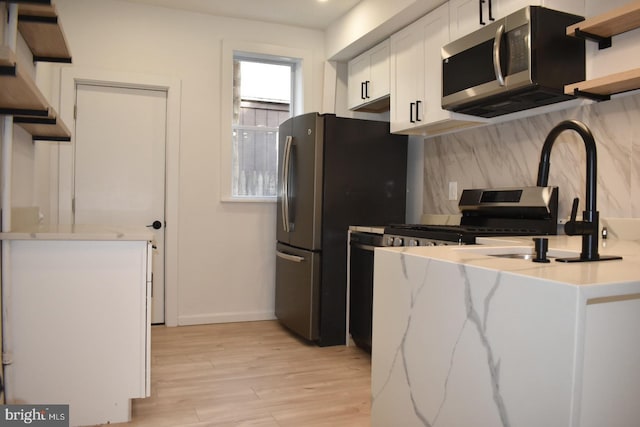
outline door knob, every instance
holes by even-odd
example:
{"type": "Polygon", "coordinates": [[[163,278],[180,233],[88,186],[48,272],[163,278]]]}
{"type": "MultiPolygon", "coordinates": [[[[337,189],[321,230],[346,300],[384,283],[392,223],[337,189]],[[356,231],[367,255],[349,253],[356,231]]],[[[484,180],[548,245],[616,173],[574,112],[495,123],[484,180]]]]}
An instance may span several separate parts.
{"type": "Polygon", "coordinates": [[[161,228],[162,228],[162,222],[158,220],[156,220],[151,224],[146,226],[146,227],[150,227],[157,230],[161,228]]]}

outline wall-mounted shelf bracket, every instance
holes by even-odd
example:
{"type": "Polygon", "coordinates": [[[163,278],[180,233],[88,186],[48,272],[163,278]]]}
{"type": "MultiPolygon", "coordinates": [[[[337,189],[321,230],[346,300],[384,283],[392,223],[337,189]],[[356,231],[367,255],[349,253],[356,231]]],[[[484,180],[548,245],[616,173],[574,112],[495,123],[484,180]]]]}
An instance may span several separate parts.
{"type": "Polygon", "coordinates": [[[598,43],[598,48],[601,50],[608,48],[612,46],[612,37],[608,36],[608,37],[599,36],[599,35],[580,30],[580,28],[576,28],[573,35],[577,38],[593,41],[598,43]]]}
{"type": "Polygon", "coordinates": [[[589,99],[600,102],[603,101],[607,101],[611,99],[611,95],[604,95],[593,93],[591,93],[587,91],[582,91],[576,88],[573,92],[575,96],[589,99]]]}
{"type": "Polygon", "coordinates": [[[35,116],[46,117],[49,113],[48,109],[43,110],[37,109],[10,108],[0,108],[0,115],[14,115],[35,116]]]}
{"type": "Polygon", "coordinates": [[[1,65],[0,68],[0,75],[7,76],[16,76],[16,66],[14,65],[1,65]]]}
{"type": "Polygon", "coordinates": [[[19,12],[18,17],[19,21],[25,22],[36,23],[49,24],[58,25],[58,16],[45,16],[25,14],[20,14],[19,12]]]}
{"type": "Polygon", "coordinates": [[[55,111],[51,110],[49,116],[45,117],[21,116],[14,116],[13,122],[31,134],[32,138],[32,141],[44,141],[67,142],[71,142],[71,134],[63,122],[58,120],[55,111]]]}

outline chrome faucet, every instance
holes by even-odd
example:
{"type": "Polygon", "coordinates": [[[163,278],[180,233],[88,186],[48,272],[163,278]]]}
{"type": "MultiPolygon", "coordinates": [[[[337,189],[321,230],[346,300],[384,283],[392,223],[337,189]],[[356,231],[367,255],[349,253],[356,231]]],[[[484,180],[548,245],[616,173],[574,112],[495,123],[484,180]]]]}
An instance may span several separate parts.
{"type": "Polygon", "coordinates": [[[570,235],[582,235],[582,250],[579,258],[560,258],[556,260],[563,262],[578,262],[612,260],[622,258],[615,256],[599,256],[598,249],[599,214],[596,208],[597,172],[597,154],[595,140],[592,133],[584,123],[574,120],[568,120],[560,123],[552,129],[546,138],[542,149],[538,173],[537,186],[547,186],[549,173],[551,150],[556,139],[564,130],[575,130],[583,140],[586,151],[586,185],[585,208],[581,222],[576,220],[579,198],[574,198],[570,219],[565,225],[565,234],[570,235]]]}

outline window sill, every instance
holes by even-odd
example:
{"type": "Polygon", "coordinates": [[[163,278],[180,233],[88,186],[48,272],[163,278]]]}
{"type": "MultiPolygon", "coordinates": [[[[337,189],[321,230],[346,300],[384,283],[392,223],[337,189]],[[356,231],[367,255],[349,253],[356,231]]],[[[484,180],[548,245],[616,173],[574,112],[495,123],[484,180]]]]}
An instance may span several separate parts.
{"type": "Polygon", "coordinates": [[[277,199],[276,197],[269,197],[247,196],[223,196],[220,200],[224,203],[230,202],[233,203],[276,203],[277,199]]]}

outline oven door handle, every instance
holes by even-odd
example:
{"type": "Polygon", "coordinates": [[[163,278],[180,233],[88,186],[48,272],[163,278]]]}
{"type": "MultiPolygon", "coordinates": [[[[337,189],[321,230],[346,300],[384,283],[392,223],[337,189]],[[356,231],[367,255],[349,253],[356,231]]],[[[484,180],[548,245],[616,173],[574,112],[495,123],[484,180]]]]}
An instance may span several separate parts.
{"type": "Polygon", "coordinates": [[[377,246],[370,245],[359,243],[350,243],[352,247],[361,249],[373,252],[377,246]]]}
{"type": "Polygon", "coordinates": [[[495,35],[493,47],[493,60],[494,70],[495,76],[497,81],[500,86],[505,86],[505,80],[502,72],[500,60],[500,48],[502,40],[504,33],[504,25],[499,25],[495,35]]]}

